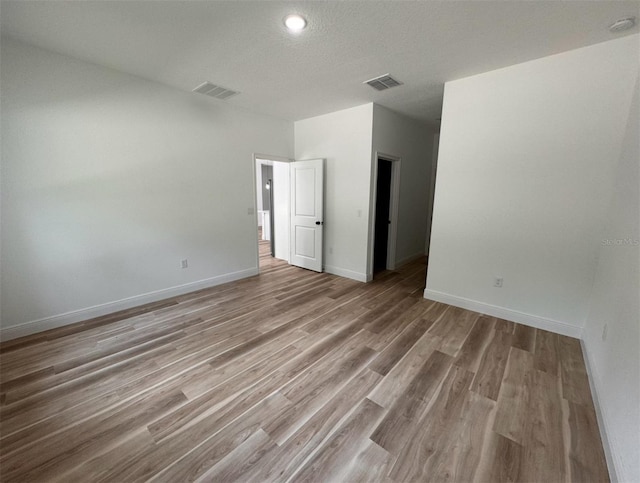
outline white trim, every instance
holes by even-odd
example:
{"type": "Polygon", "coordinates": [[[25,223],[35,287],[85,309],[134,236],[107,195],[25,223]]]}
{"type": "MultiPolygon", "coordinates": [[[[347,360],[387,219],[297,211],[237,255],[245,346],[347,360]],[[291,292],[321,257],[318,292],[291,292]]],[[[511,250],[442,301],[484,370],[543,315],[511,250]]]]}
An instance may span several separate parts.
{"type": "Polygon", "coordinates": [[[614,483],[620,481],[618,478],[617,468],[622,468],[622,463],[619,457],[620,452],[613,449],[618,445],[613,444],[614,441],[608,436],[614,434],[607,423],[608,419],[606,410],[600,403],[598,396],[600,383],[600,379],[590,358],[589,352],[586,345],[583,332],[583,336],[580,340],[584,357],[587,374],[597,418],[600,435],[607,463],[610,479],[614,483]]]}
{"type": "Polygon", "coordinates": [[[254,223],[255,231],[254,229],[255,241],[255,257],[254,262],[259,272],[259,262],[260,258],[259,249],[259,241],[260,243],[258,232],[258,202],[257,173],[258,155],[254,153],[252,157],[252,180],[254,199],[253,198],[254,219],[254,223]]]}
{"type": "MultiPolygon", "coordinates": [[[[408,256],[396,261],[395,265],[396,265],[397,268],[403,267],[402,266],[417,260],[420,259],[425,256],[423,252],[422,251],[412,255],[408,256]]],[[[425,279],[426,277],[426,272],[425,274],[425,279]]]]}
{"type": "Polygon", "coordinates": [[[291,158],[285,157],[280,156],[268,155],[257,153],[253,153],[254,162],[258,160],[273,161],[289,163],[295,161],[291,158]]]}
{"type": "Polygon", "coordinates": [[[256,275],[258,274],[258,267],[243,270],[229,273],[194,282],[159,290],[77,310],[36,320],[25,322],[14,326],[0,328],[0,340],[5,341],[47,330],[56,328],[127,309],[176,296],[256,275]]]}
{"type": "Polygon", "coordinates": [[[460,297],[429,289],[424,289],[424,298],[444,303],[469,310],[492,316],[501,318],[532,327],[545,330],[575,338],[580,338],[582,334],[582,328],[562,322],[535,315],[525,313],[515,310],[460,297]]]}
{"type": "Polygon", "coordinates": [[[366,274],[338,267],[332,266],[325,266],[324,271],[331,274],[351,279],[362,282],[370,281],[369,277],[366,274]]]}

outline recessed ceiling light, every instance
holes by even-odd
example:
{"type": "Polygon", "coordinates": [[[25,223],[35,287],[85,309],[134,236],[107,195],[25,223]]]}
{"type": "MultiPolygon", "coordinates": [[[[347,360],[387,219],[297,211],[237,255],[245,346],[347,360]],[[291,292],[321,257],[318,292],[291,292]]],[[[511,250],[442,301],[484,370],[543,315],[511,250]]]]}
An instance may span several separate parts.
{"type": "Polygon", "coordinates": [[[306,27],[307,23],[306,19],[300,15],[296,14],[292,14],[285,17],[284,22],[289,31],[294,32],[300,32],[306,27]]]}
{"type": "Polygon", "coordinates": [[[635,24],[635,17],[629,17],[623,18],[618,20],[609,26],[609,32],[615,33],[627,30],[633,28],[635,24]]]}

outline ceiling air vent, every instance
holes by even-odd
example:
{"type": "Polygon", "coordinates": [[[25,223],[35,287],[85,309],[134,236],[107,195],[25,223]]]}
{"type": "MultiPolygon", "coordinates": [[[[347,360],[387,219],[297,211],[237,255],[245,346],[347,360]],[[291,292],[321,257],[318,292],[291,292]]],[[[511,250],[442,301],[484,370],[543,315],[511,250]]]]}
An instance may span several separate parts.
{"type": "Polygon", "coordinates": [[[379,91],[384,90],[401,85],[403,83],[395,79],[389,74],[386,74],[369,80],[364,83],[379,91]]]}
{"type": "Polygon", "coordinates": [[[204,94],[218,99],[225,100],[235,95],[239,94],[239,92],[219,86],[207,81],[195,88],[193,92],[204,94]]]}

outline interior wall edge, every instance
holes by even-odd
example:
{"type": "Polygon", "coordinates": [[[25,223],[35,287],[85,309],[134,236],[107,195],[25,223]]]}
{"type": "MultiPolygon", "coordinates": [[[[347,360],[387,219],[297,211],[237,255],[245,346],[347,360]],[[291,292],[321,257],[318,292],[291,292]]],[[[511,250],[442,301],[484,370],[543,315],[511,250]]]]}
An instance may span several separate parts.
{"type": "Polygon", "coordinates": [[[370,281],[368,274],[358,272],[342,268],[335,266],[330,266],[324,265],[324,271],[331,274],[347,278],[361,282],[366,282],[370,281]]]}
{"type": "Polygon", "coordinates": [[[549,331],[562,335],[580,339],[582,334],[582,327],[577,326],[563,322],[511,309],[453,295],[429,289],[425,289],[424,294],[424,298],[492,316],[497,317],[535,328],[549,331]]]}
{"type": "Polygon", "coordinates": [[[150,303],[204,289],[245,278],[258,275],[258,266],[250,268],[172,287],[130,297],[94,306],[68,312],[31,321],[24,322],[17,325],[0,328],[0,341],[6,341],[75,323],[150,303]]]}
{"type": "Polygon", "coordinates": [[[591,393],[597,418],[600,437],[602,442],[610,478],[612,483],[615,483],[619,481],[617,469],[621,464],[621,460],[615,456],[620,454],[612,436],[614,432],[610,430],[611,425],[608,422],[607,412],[605,407],[601,404],[601,400],[598,396],[599,392],[598,388],[601,387],[600,379],[596,370],[596,366],[593,363],[583,335],[580,340],[591,393]]]}

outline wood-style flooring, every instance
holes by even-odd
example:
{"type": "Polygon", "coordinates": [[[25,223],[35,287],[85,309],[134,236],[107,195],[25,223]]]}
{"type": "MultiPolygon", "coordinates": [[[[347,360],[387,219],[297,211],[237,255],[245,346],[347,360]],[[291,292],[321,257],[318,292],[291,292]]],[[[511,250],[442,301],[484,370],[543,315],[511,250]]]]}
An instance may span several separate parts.
{"type": "Polygon", "coordinates": [[[258,276],[1,344],[0,479],[4,482],[62,481],[66,482],[201,481],[231,482],[304,481],[339,482],[372,481],[396,482],[609,481],[579,341],[424,299],[425,264],[421,261],[384,274],[369,285],[296,268],[265,256],[258,276]]]}
{"type": "Polygon", "coordinates": [[[266,240],[262,240],[262,230],[263,229],[259,228],[258,233],[259,255],[259,262],[261,267],[271,265],[272,260],[271,253],[271,248],[270,241],[266,240]]]}

